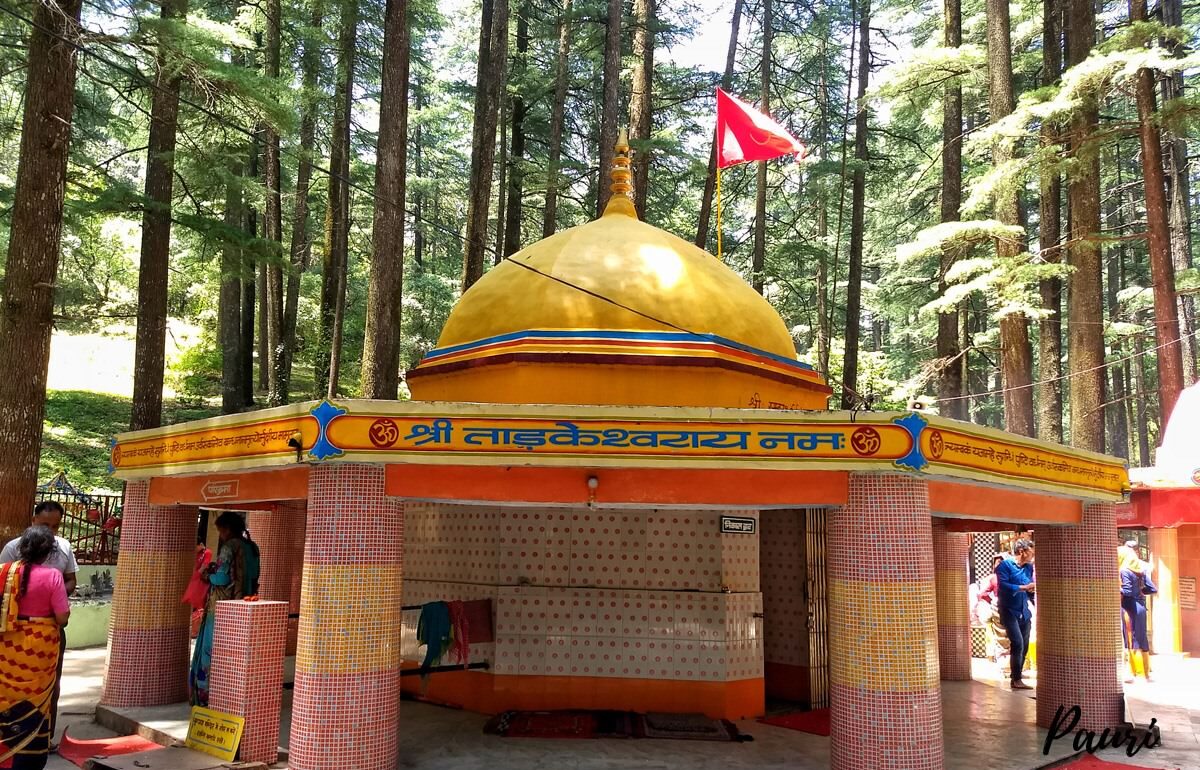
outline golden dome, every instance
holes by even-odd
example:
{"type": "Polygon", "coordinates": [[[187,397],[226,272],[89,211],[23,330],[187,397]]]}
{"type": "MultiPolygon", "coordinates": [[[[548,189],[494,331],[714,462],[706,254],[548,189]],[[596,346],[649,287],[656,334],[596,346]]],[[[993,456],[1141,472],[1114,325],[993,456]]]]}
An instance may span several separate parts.
{"type": "Polygon", "coordinates": [[[780,316],[763,297],[712,255],[679,237],[638,220],[628,196],[628,160],[619,143],[612,197],[602,218],[564,231],[523,249],[489,271],[462,296],[448,318],[436,348],[408,376],[413,399],[497,402],[746,406],[755,402],[801,408],[824,408],[829,390],[813,370],[796,361],[794,344],[780,316]],[[797,386],[811,397],[799,398],[797,386]]]}

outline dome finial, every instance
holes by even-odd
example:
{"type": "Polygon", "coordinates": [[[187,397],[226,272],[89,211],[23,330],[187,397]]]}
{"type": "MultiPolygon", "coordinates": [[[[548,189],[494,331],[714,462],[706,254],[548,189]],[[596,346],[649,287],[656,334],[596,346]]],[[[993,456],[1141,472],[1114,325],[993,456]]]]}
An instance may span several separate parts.
{"type": "Polygon", "coordinates": [[[604,216],[618,213],[637,218],[637,213],[630,195],[633,189],[631,182],[632,174],[630,168],[631,163],[627,128],[621,127],[615,146],[613,166],[610,172],[611,183],[610,190],[612,194],[603,212],[604,216]]]}

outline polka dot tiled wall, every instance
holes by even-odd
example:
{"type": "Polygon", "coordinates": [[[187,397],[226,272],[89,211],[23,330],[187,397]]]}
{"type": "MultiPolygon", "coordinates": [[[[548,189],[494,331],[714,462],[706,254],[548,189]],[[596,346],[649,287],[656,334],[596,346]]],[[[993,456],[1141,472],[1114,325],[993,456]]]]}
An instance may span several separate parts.
{"type": "Polygon", "coordinates": [[[225,601],[217,603],[215,625],[210,706],[217,711],[243,716],[245,723],[238,755],[242,761],[274,764],[278,758],[281,707],[283,687],[283,662],[286,645],[288,606],[286,602],[264,601],[253,602],[225,601]]]}
{"type": "MultiPolygon", "coordinates": [[[[288,613],[295,614],[299,612],[302,581],[304,545],[306,528],[306,505],[304,501],[290,501],[275,504],[273,511],[249,511],[246,523],[253,538],[260,548],[261,560],[259,595],[261,599],[286,602],[289,606],[288,613]]],[[[291,618],[288,622],[287,655],[295,655],[299,621],[291,618]]]]}
{"type": "MultiPolygon", "coordinates": [[[[718,511],[594,511],[583,509],[432,505],[406,507],[405,605],[437,600],[492,598],[496,643],[471,645],[471,662],[490,660],[495,674],[678,679],[700,681],[725,681],[762,677],[762,627],[757,565],[757,536],[720,535],[718,511]]],[[[424,652],[415,639],[418,612],[405,613],[403,651],[406,660],[420,661],[424,652]]]]}

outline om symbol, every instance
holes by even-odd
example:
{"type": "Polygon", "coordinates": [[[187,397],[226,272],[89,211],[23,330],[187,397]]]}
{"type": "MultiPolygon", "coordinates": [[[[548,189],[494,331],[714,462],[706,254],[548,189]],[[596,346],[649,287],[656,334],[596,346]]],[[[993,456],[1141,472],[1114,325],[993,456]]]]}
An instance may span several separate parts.
{"type": "Polygon", "coordinates": [[[122,458],[122,450],[120,444],[117,444],[113,446],[111,453],[111,462],[114,468],[120,467],[122,458]]]}
{"type": "Polygon", "coordinates": [[[868,456],[876,454],[879,450],[881,445],[881,437],[877,430],[871,427],[863,427],[854,431],[851,436],[850,443],[854,451],[858,454],[864,456],[868,456]]]}
{"type": "Polygon", "coordinates": [[[385,418],[381,418],[373,422],[369,429],[368,434],[369,439],[374,446],[378,448],[386,448],[395,444],[399,437],[399,429],[393,420],[385,418]]]}
{"type": "Polygon", "coordinates": [[[943,437],[940,431],[933,430],[930,434],[930,454],[933,459],[937,460],[941,458],[943,454],[945,446],[943,437]]]}

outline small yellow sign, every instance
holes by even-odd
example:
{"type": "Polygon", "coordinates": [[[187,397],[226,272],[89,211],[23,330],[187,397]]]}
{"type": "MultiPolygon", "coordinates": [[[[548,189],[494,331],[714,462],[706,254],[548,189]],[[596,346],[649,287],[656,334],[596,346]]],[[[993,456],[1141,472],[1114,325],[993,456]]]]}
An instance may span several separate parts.
{"type": "Polygon", "coordinates": [[[215,757],[223,761],[230,762],[235,760],[244,727],[244,717],[224,713],[201,707],[193,707],[185,745],[189,748],[215,757]]]}

